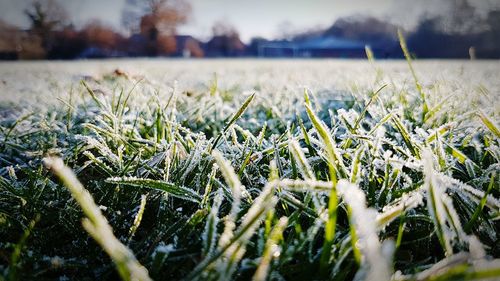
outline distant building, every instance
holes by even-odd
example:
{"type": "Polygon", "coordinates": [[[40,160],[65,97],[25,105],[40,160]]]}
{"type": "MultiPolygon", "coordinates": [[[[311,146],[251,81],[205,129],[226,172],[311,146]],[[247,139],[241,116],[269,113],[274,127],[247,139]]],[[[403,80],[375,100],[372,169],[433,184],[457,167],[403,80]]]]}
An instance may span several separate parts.
{"type": "Polygon", "coordinates": [[[14,60],[18,59],[21,46],[20,45],[20,39],[22,32],[0,21],[0,60],[14,60]]]}
{"type": "Polygon", "coordinates": [[[94,46],[90,46],[86,48],[75,58],[80,59],[90,59],[109,58],[116,58],[127,57],[126,53],[115,50],[112,50],[94,46]]]}
{"type": "Polygon", "coordinates": [[[313,57],[331,57],[350,58],[365,57],[365,45],[361,42],[333,37],[316,37],[298,41],[274,41],[264,42],[258,45],[258,57],[313,57]]]}
{"type": "Polygon", "coordinates": [[[15,46],[13,46],[2,40],[1,42],[0,40],[0,60],[17,60],[19,56],[18,57],[18,52],[15,46]]]}
{"type": "Polygon", "coordinates": [[[146,47],[148,43],[148,39],[144,36],[142,34],[136,33],[137,34],[133,34],[128,38],[127,47],[126,47],[128,55],[132,57],[136,57],[145,56],[147,52],[146,47]]]}
{"type": "Polygon", "coordinates": [[[187,58],[194,57],[203,57],[204,55],[204,51],[202,48],[202,44],[200,41],[193,37],[189,35],[177,35],[175,36],[176,42],[176,51],[172,55],[176,57],[183,57],[187,58]]]}
{"type": "Polygon", "coordinates": [[[39,37],[35,36],[28,31],[24,30],[17,29],[0,23],[0,60],[34,59],[39,59],[44,58],[46,54],[42,47],[41,39],[39,37]]]}
{"type": "Polygon", "coordinates": [[[237,34],[231,34],[227,35],[216,35],[211,38],[205,45],[205,55],[208,57],[235,57],[244,56],[245,54],[246,45],[242,42],[237,34]]]}

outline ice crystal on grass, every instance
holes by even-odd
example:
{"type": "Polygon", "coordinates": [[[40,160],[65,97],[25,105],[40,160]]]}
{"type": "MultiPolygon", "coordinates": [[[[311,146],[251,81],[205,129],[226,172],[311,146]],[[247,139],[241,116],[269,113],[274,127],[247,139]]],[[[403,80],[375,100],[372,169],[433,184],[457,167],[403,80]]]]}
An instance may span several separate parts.
{"type": "Polygon", "coordinates": [[[377,212],[373,209],[367,208],[366,203],[365,194],[355,185],[344,180],[340,180],[337,187],[341,193],[343,198],[352,210],[352,219],[358,240],[355,244],[362,253],[363,257],[361,269],[356,275],[355,279],[360,280],[390,280],[392,273],[390,262],[391,258],[386,258],[382,253],[382,246],[379,240],[377,228],[377,219],[376,221],[377,212]]]}

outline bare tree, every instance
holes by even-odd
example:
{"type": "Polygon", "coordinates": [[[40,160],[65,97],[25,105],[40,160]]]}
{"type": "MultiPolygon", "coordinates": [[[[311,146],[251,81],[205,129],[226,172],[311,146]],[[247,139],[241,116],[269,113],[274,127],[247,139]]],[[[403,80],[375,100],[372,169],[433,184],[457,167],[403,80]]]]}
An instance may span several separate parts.
{"type": "Polygon", "coordinates": [[[56,28],[64,26],[67,23],[68,17],[67,11],[55,0],[36,0],[24,11],[31,21],[32,27],[34,29],[45,29],[52,30],[56,28]]]}
{"type": "Polygon", "coordinates": [[[235,27],[231,24],[225,21],[221,20],[217,21],[213,24],[212,29],[213,36],[238,36],[238,32],[235,27]]]}
{"type": "Polygon", "coordinates": [[[68,21],[68,15],[66,10],[55,0],[36,0],[24,11],[31,23],[31,30],[35,35],[39,36],[42,42],[42,46],[46,51],[50,49],[51,45],[52,32],[57,29],[65,26],[68,21]]]}
{"type": "Polygon", "coordinates": [[[191,9],[190,5],[184,0],[127,0],[128,5],[123,14],[123,23],[133,32],[138,32],[147,39],[148,43],[148,55],[167,54],[175,51],[175,36],[177,27],[181,24],[185,23],[188,19],[191,9]]]}
{"type": "Polygon", "coordinates": [[[178,25],[182,24],[186,22],[190,13],[191,9],[190,5],[184,0],[127,0],[127,5],[123,13],[122,20],[123,24],[133,32],[149,33],[152,30],[158,34],[174,34],[178,25]]]}
{"type": "Polygon", "coordinates": [[[212,39],[207,42],[207,50],[209,56],[236,56],[243,55],[245,49],[245,45],[240,39],[239,34],[235,27],[228,23],[224,21],[218,21],[214,23],[212,29],[213,35],[212,39]]]}

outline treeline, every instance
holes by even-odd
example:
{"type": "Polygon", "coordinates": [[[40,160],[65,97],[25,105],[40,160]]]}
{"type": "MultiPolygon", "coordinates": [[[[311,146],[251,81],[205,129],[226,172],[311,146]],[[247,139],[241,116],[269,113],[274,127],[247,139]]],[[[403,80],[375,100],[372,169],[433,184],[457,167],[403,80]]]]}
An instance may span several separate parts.
{"type": "Polygon", "coordinates": [[[302,40],[308,37],[329,36],[354,40],[369,45],[376,50],[378,57],[396,58],[402,56],[397,36],[397,29],[402,30],[406,38],[409,48],[414,56],[420,58],[467,58],[471,57],[500,59],[500,10],[494,7],[486,13],[478,11],[476,7],[472,5],[466,0],[443,0],[447,5],[446,13],[439,13],[433,16],[426,14],[422,15],[416,27],[411,30],[406,30],[386,20],[368,16],[355,16],[338,19],[333,25],[326,29],[306,32],[294,36],[292,40],[302,40]]]}
{"type": "MultiPolygon", "coordinates": [[[[161,0],[127,0],[127,8],[124,12],[124,24],[131,32],[132,36],[125,36],[112,28],[97,21],[93,21],[78,29],[74,26],[68,18],[68,14],[60,3],[55,0],[36,0],[24,11],[31,24],[29,30],[21,30],[5,23],[0,23],[0,55],[4,58],[33,59],[65,59],[103,57],[148,56],[173,55],[177,50],[176,27],[180,24],[185,23],[190,9],[189,5],[183,1],[161,0]]],[[[200,47],[193,40],[184,40],[186,47],[190,49],[195,56],[201,56],[200,47]]]]}
{"type": "Polygon", "coordinates": [[[33,2],[24,12],[31,24],[29,29],[23,30],[0,21],[0,59],[62,59],[126,57],[189,56],[189,57],[220,56],[242,56],[247,55],[246,48],[235,29],[222,23],[215,24],[213,28],[213,37],[207,42],[202,42],[188,35],[177,35],[177,27],[187,21],[190,11],[190,7],[188,3],[182,0],[127,0],[127,6],[123,12],[123,26],[129,30],[130,35],[126,36],[112,28],[98,21],[93,21],[77,29],[68,18],[68,14],[60,3],[55,0],[39,0],[33,2]]]}
{"type": "MultiPolygon", "coordinates": [[[[184,0],[127,0],[127,5],[123,13],[123,26],[131,32],[127,36],[98,21],[93,21],[77,29],[68,18],[68,14],[56,0],[34,1],[25,11],[25,15],[31,22],[31,27],[25,31],[0,21],[0,59],[64,59],[122,57],[154,57],[158,56],[189,57],[221,57],[260,56],[259,48],[265,44],[280,42],[293,43],[315,38],[338,38],[371,46],[378,58],[398,58],[402,56],[397,38],[397,30],[402,28],[383,19],[366,16],[358,16],[339,18],[330,28],[299,33],[279,40],[268,40],[261,38],[254,38],[247,45],[242,42],[236,29],[221,22],[214,24],[212,38],[204,43],[190,35],[177,35],[177,27],[189,20],[190,6],[184,0]]],[[[481,16],[467,0],[450,1],[451,12],[447,15],[433,16],[424,15],[415,29],[403,31],[413,55],[420,58],[500,58],[500,10],[492,10],[481,16]]]]}

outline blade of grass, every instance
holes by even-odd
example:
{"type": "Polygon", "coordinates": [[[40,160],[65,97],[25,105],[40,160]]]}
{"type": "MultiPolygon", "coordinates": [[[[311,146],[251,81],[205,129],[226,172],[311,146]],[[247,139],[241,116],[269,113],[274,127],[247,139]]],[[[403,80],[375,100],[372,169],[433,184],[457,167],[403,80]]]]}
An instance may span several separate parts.
{"type": "Polygon", "coordinates": [[[274,227],[270,234],[268,239],[267,239],[263,255],[262,254],[261,260],[253,277],[252,278],[253,281],[265,281],[268,273],[271,261],[273,257],[279,257],[280,253],[279,247],[278,245],[279,241],[283,239],[282,234],[287,225],[288,221],[287,217],[282,217],[274,227]]]}
{"type": "Polygon", "coordinates": [[[239,109],[232,117],[228,123],[226,125],[223,130],[222,130],[214,141],[211,147],[210,151],[217,147],[217,145],[221,138],[228,130],[231,126],[231,125],[235,123],[239,117],[243,114],[255,96],[255,93],[248,97],[239,109]]]}
{"type": "Polygon", "coordinates": [[[336,188],[337,180],[337,172],[343,178],[345,178],[347,174],[346,170],[343,166],[342,160],[340,156],[336,151],[334,142],[325,124],[321,121],[319,119],[313,111],[306,91],[305,96],[306,101],[305,105],[307,113],[317,132],[325,145],[327,159],[327,163],[329,168],[329,173],[332,186],[329,196],[328,207],[328,219],[325,228],[325,239],[323,245],[320,261],[320,274],[325,275],[330,262],[331,250],[335,236],[337,214],[338,200],[336,188]],[[338,172],[335,166],[339,167],[338,172]]]}
{"type": "Polygon", "coordinates": [[[45,158],[44,163],[63,183],[70,191],[73,197],[79,204],[87,218],[83,219],[82,224],[85,229],[96,241],[113,260],[122,279],[126,281],[131,281],[136,280],[147,281],[151,280],[146,269],[139,263],[132,252],[114,236],[112,229],[89,193],[79,181],[69,167],[65,166],[61,158],[45,158]]]}
{"type": "Polygon", "coordinates": [[[471,218],[467,223],[464,228],[466,232],[471,232],[472,228],[482,212],[486,203],[488,195],[490,194],[493,189],[493,187],[495,183],[495,174],[492,174],[491,177],[490,182],[486,191],[481,199],[480,204],[478,205],[471,218]]]}
{"type": "Polygon", "coordinates": [[[490,120],[483,112],[479,112],[477,113],[481,120],[488,129],[498,138],[500,138],[500,131],[497,127],[492,120],[490,120]]]}
{"type": "Polygon", "coordinates": [[[424,177],[425,175],[424,184],[427,195],[427,207],[432,218],[435,226],[437,236],[446,256],[451,256],[453,252],[451,240],[447,231],[445,209],[441,200],[444,193],[441,187],[436,184],[436,182],[433,170],[433,165],[432,154],[429,150],[424,150],[424,177]]]}
{"type": "Polygon", "coordinates": [[[417,76],[412,64],[412,59],[409,51],[407,47],[406,41],[403,35],[401,30],[398,29],[398,36],[401,48],[403,51],[404,55],[409,67],[411,73],[414,79],[415,85],[419,94],[421,98],[423,107],[422,110],[422,123],[424,123],[425,117],[429,109],[426,98],[425,94],[417,76]]]}
{"type": "Polygon", "coordinates": [[[163,181],[144,178],[128,177],[114,177],[106,179],[107,183],[117,184],[121,185],[139,187],[152,189],[166,192],[171,195],[178,198],[193,202],[198,203],[202,200],[201,196],[193,190],[186,187],[181,186],[171,183],[163,181]]]}
{"type": "Polygon", "coordinates": [[[134,219],[134,221],[129,231],[128,243],[129,242],[130,243],[142,220],[147,200],[147,195],[141,195],[141,201],[139,207],[139,209],[134,219]]]}

